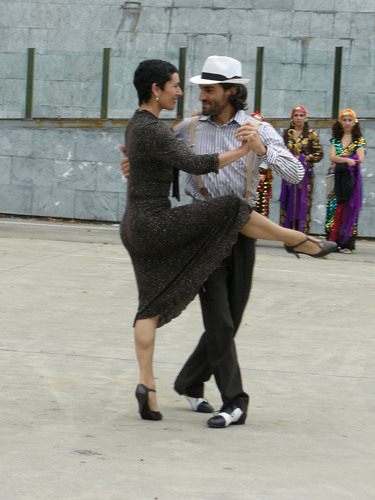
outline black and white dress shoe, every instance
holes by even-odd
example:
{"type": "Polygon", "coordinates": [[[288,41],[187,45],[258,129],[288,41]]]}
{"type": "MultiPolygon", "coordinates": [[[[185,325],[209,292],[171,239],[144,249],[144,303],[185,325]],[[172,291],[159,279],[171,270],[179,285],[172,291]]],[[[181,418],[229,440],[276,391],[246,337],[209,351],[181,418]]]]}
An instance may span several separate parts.
{"type": "Polygon", "coordinates": [[[190,397],[186,395],[184,395],[184,396],[190,404],[193,410],[193,411],[201,413],[213,413],[214,409],[205,398],[198,398],[190,397]]]}
{"type": "Polygon", "coordinates": [[[212,417],[207,421],[207,425],[212,428],[223,428],[227,427],[232,424],[235,425],[240,425],[245,423],[246,418],[246,414],[238,407],[234,405],[228,405],[230,406],[223,407],[216,415],[212,417]]]}

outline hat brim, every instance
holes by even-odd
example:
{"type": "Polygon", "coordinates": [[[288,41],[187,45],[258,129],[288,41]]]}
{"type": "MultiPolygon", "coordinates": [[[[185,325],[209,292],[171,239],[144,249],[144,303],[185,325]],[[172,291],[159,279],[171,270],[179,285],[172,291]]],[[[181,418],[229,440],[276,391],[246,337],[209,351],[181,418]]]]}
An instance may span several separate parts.
{"type": "Polygon", "coordinates": [[[191,76],[190,80],[192,83],[199,84],[216,84],[220,83],[224,84],[226,83],[243,84],[248,83],[251,79],[236,78],[225,80],[218,80],[202,79],[200,74],[196,76],[192,77],[191,76]]]}

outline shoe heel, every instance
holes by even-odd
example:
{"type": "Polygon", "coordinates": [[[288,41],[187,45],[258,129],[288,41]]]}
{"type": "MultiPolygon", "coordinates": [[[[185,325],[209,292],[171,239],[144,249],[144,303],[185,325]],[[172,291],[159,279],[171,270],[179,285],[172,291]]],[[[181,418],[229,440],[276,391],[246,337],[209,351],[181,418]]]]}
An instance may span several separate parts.
{"type": "Polygon", "coordinates": [[[288,246],[284,244],[284,247],[287,252],[292,254],[295,255],[298,260],[300,258],[299,254],[295,251],[293,246],[288,246]]]}
{"type": "Polygon", "coordinates": [[[148,388],[143,384],[138,384],[135,393],[136,398],[138,402],[139,408],[139,412],[142,419],[148,420],[152,420],[156,421],[162,419],[162,415],[160,411],[156,411],[150,410],[148,403],[148,396],[149,392],[157,392],[153,389],[148,388]]]}

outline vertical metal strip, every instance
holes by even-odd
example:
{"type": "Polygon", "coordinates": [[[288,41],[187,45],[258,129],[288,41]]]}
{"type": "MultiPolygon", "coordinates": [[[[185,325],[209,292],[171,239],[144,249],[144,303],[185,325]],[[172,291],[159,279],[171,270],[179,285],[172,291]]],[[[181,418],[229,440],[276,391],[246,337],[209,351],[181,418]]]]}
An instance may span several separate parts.
{"type": "Polygon", "coordinates": [[[28,48],[27,65],[27,70],[26,93],[26,102],[25,117],[29,119],[33,118],[32,117],[33,103],[33,96],[34,74],[35,48],[28,48]]]}
{"type": "Polygon", "coordinates": [[[102,80],[102,84],[101,107],[101,113],[100,115],[101,119],[108,119],[108,107],[109,85],[110,59],[111,53],[111,48],[103,48],[103,59],[102,80]]]}
{"type": "MultiPolygon", "coordinates": [[[[180,47],[179,54],[179,67],[180,87],[184,93],[185,87],[186,67],[186,63],[187,47],[180,47]]],[[[183,119],[184,115],[184,95],[178,99],[177,106],[177,119],[183,119]]]]}
{"type": "Polygon", "coordinates": [[[342,60],[343,46],[339,47],[336,47],[335,59],[334,78],[333,94],[332,115],[332,119],[338,119],[339,113],[340,98],[341,80],[342,60]]]}
{"type": "Polygon", "coordinates": [[[261,112],[262,89],[263,69],[264,47],[257,47],[256,70],[255,92],[254,103],[254,112],[257,111],[261,112]]]}

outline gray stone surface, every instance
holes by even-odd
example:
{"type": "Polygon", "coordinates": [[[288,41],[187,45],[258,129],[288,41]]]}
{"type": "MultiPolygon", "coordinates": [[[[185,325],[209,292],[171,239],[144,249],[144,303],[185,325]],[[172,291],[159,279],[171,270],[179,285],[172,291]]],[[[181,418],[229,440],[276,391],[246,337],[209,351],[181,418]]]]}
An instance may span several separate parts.
{"type": "MultiPolygon", "coordinates": [[[[1,387],[1,500],[186,500],[310,500],[375,499],[375,482],[373,473],[375,428],[374,419],[374,285],[375,243],[360,241],[355,255],[332,254],[327,259],[293,258],[277,244],[258,242],[253,292],[236,340],[244,384],[252,399],[246,425],[212,430],[206,426],[207,415],[193,413],[172,388],[175,376],[195,345],[203,328],[198,300],[193,301],[180,317],[158,331],[155,360],[159,404],[165,418],[160,422],[141,421],[133,393],[139,377],[133,344],[132,323],[138,299],[131,262],[120,242],[116,226],[47,223],[16,219],[0,219],[1,387]]],[[[222,404],[214,382],[210,379],[205,394],[216,409],[222,404]]]]}
{"type": "MultiPolygon", "coordinates": [[[[373,119],[363,125],[368,151],[364,169],[364,207],[360,219],[361,233],[367,236],[375,236],[373,212],[375,187],[371,167],[374,163],[374,66],[375,36],[373,28],[375,9],[373,0],[314,1],[290,0],[238,0],[231,4],[223,0],[142,0],[138,24],[136,13],[122,8],[126,3],[98,0],[25,1],[19,0],[1,0],[0,5],[0,193],[0,212],[61,217],[90,218],[100,220],[121,219],[126,185],[118,169],[120,158],[117,147],[123,140],[123,129],[103,126],[84,128],[55,126],[58,119],[87,119],[100,117],[103,48],[111,48],[108,114],[113,119],[130,119],[138,103],[132,81],[135,68],[142,59],[155,57],[169,60],[178,65],[180,47],[187,49],[184,113],[198,110],[198,89],[189,82],[189,76],[200,74],[205,57],[216,53],[229,55],[242,60],[244,75],[249,76],[249,110],[253,110],[257,47],[264,47],[263,93],[261,110],[267,120],[289,118],[290,110],[296,104],[306,105],[310,117],[325,119],[331,116],[335,52],[335,46],[343,46],[343,60],[340,108],[353,107],[361,119],[373,119]],[[55,125],[44,122],[39,128],[20,119],[25,117],[27,48],[35,48],[33,117],[49,118],[55,125]],[[9,126],[6,119],[19,120],[19,124],[9,126]]],[[[322,233],[324,216],[324,177],[328,167],[329,129],[318,126],[326,156],[316,168],[317,173],[312,232],[322,233]]],[[[276,178],[270,217],[278,221],[279,182],[276,178]]],[[[175,119],[174,111],[163,114],[166,119],[175,119]]]]}
{"type": "MultiPolygon", "coordinates": [[[[126,200],[126,181],[122,176],[119,165],[122,157],[117,146],[124,143],[125,120],[122,127],[98,124],[92,127],[80,128],[78,122],[66,127],[60,127],[61,123],[45,121],[40,127],[25,121],[23,128],[14,127],[14,123],[0,123],[0,194],[0,213],[108,221],[119,221],[122,217],[126,200]]],[[[375,126],[373,120],[362,121],[362,129],[368,145],[365,161],[362,167],[363,185],[363,207],[359,220],[359,232],[360,236],[375,237],[375,179],[372,168],[375,156],[375,126]]],[[[318,128],[313,120],[309,124],[318,131],[325,154],[324,159],[315,166],[315,181],[311,232],[319,234],[324,234],[326,179],[326,174],[329,167],[329,155],[331,128],[326,126],[318,128]]],[[[274,175],[270,218],[276,222],[279,222],[279,197],[281,186],[281,179],[274,175]]],[[[190,203],[190,198],[183,194],[184,177],[182,173],[180,180],[182,198],[181,203],[190,203]]],[[[276,129],[281,133],[283,128],[276,129]]]]}
{"type": "MultiPolygon", "coordinates": [[[[120,8],[127,3],[82,0],[78,2],[66,0],[60,2],[42,1],[1,0],[0,9],[0,88],[7,89],[0,101],[0,118],[21,118],[25,112],[26,56],[28,48],[36,48],[34,102],[34,115],[42,117],[99,117],[100,111],[102,58],[103,48],[112,48],[112,60],[110,77],[110,117],[129,117],[130,110],[134,109],[134,94],[131,89],[133,70],[141,59],[158,57],[168,59],[177,64],[179,47],[187,47],[187,75],[192,70],[200,72],[205,58],[212,53],[228,54],[242,60],[245,73],[251,77],[249,89],[254,91],[256,47],[265,47],[264,59],[270,96],[262,101],[264,115],[276,118],[284,118],[295,103],[295,92],[302,90],[301,98],[308,109],[314,109],[315,116],[329,117],[331,113],[331,99],[326,102],[325,93],[332,94],[334,56],[336,46],[344,47],[341,102],[348,101],[361,117],[373,117],[373,110],[364,93],[372,91],[374,75],[373,61],[375,46],[375,37],[373,28],[374,4],[372,0],[343,2],[323,1],[309,3],[299,0],[241,0],[229,5],[227,1],[169,1],[151,0],[142,3],[138,23],[136,13],[120,8]],[[280,65],[285,65],[284,74],[280,79],[280,65]]],[[[186,109],[191,110],[193,102],[189,91],[186,95],[186,109]]]]}

